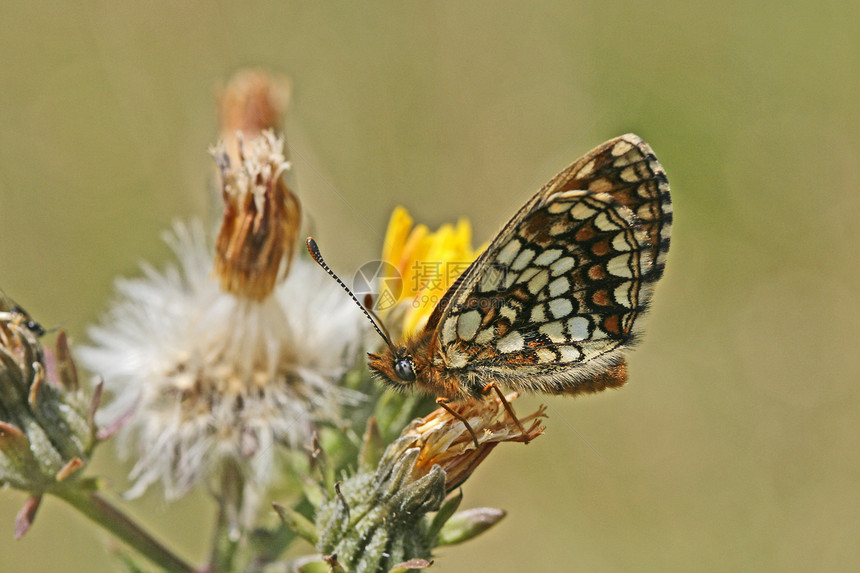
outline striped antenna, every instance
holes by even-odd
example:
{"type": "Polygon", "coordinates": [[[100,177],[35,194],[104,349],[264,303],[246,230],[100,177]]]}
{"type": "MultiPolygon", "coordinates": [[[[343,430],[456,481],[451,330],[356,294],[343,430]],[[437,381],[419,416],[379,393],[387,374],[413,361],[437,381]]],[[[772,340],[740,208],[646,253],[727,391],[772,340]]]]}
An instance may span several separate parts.
{"type": "Polygon", "coordinates": [[[393,350],[394,348],[389,335],[382,322],[361,303],[346,284],[335,274],[325,262],[315,241],[312,237],[308,237],[306,241],[307,247],[313,259],[341,286],[358,306],[373,325],[375,329],[389,347],[393,350]]]}

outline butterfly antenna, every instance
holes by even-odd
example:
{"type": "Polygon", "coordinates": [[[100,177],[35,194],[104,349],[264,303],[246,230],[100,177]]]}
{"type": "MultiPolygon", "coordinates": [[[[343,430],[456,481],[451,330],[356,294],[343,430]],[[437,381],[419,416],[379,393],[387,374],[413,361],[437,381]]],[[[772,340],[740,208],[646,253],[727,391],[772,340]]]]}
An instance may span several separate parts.
{"type": "Polygon", "coordinates": [[[357,298],[350,289],[330,268],[325,262],[315,241],[312,237],[308,237],[306,241],[307,247],[313,259],[319,265],[343,288],[371,322],[378,333],[383,339],[389,347],[393,347],[390,337],[379,319],[366,308],[357,298]]]}
{"type": "Polygon", "coordinates": [[[385,338],[389,341],[391,340],[390,333],[382,320],[379,316],[373,309],[373,298],[370,293],[366,293],[363,302],[363,308],[372,316],[376,323],[383,332],[385,338]]]}

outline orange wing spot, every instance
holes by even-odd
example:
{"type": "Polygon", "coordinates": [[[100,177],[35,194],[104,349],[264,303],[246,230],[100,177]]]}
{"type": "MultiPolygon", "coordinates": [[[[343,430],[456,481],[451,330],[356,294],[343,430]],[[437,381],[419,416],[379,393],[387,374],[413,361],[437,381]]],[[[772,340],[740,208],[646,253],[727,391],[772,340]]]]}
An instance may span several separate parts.
{"type": "Polygon", "coordinates": [[[499,312],[498,309],[498,305],[501,301],[493,299],[493,304],[491,304],[488,310],[482,319],[479,329],[484,329],[494,321],[497,317],[499,312]]]}
{"type": "Polygon", "coordinates": [[[506,319],[500,319],[495,326],[495,335],[497,338],[501,338],[510,331],[512,326],[510,322],[506,319]]]}
{"type": "Polygon", "coordinates": [[[518,364],[534,364],[538,362],[537,356],[532,352],[520,352],[509,357],[508,359],[512,362],[518,364]]]}
{"type": "Polygon", "coordinates": [[[602,265],[596,264],[589,268],[587,274],[589,279],[595,281],[605,279],[608,275],[605,269],[602,265]]]}
{"type": "Polygon", "coordinates": [[[529,304],[532,300],[532,296],[524,286],[521,286],[508,294],[509,298],[519,301],[521,303],[529,304]]]}
{"type": "Polygon", "coordinates": [[[596,235],[596,230],[590,222],[587,224],[582,226],[577,232],[574,239],[578,242],[584,242],[593,239],[596,235]]]}
{"type": "Polygon", "coordinates": [[[604,239],[592,245],[591,249],[592,253],[596,256],[603,256],[609,253],[611,249],[608,239],[604,239]]]}
{"type": "Polygon", "coordinates": [[[604,319],[602,324],[602,328],[607,332],[611,334],[621,334],[621,323],[619,315],[611,315],[604,319]]]}
{"type": "Polygon", "coordinates": [[[613,303],[607,290],[602,289],[595,292],[592,296],[592,301],[596,304],[602,306],[609,306],[613,303]]]}
{"type": "Polygon", "coordinates": [[[620,202],[623,205],[628,206],[636,200],[635,198],[631,196],[631,188],[626,188],[624,189],[616,190],[613,194],[613,198],[620,202]]]}
{"type": "Polygon", "coordinates": [[[529,237],[529,241],[543,247],[553,243],[555,238],[551,235],[550,230],[553,224],[553,218],[545,210],[535,212],[526,222],[521,235],[529,237]]]}

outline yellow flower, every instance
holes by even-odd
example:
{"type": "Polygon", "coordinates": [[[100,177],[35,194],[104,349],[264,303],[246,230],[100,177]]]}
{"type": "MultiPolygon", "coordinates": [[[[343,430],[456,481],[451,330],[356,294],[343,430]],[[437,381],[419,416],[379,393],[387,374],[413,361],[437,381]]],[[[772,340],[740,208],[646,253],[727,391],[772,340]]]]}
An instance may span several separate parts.
{"type": "Polygon", "coordinates": [[[444,224],[435,232],[431,232],[426,225],[420,224],[413,227],[414,221],[405,208],[397,207],[392,214],[388,227],[383,248],[382,259],[394,266],[383,279],[395,279],[399,277],[402,281],[402,288],[396,300],[385,305],[392,320],[401,328],[402,334],[407,335],[423,328],[432,312],[447,290],[482,250],[472,248],[472,227],[467,219],[461,218],[456,225],[444,224]]]}

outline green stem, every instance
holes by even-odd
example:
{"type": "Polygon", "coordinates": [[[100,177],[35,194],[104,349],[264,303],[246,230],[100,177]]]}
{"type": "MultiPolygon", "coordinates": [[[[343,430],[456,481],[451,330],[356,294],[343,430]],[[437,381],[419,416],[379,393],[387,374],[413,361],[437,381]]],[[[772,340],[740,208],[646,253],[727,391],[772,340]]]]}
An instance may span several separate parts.
{"type": "Polygon", "coordinates": [[[65,488],[58,488],[51,492],[73,506],[90,519],[121,540],[166,571],[172,573],[192,573],[196,570],[176,556],[142,529],[127,516],[96,493],[80,487],[73,486],[65,488]]]}
{"type": "Polygon", "coordinates": [[[229,462],[224,465],[221,476],[221,489],[218,501],[218,516],[212,546],[209,569],[210,573],[225,573],[232,571],[234,560],[242,532],[238,530],[243,498],[244,480],[240,470],[235,464],[229,462]]]}

